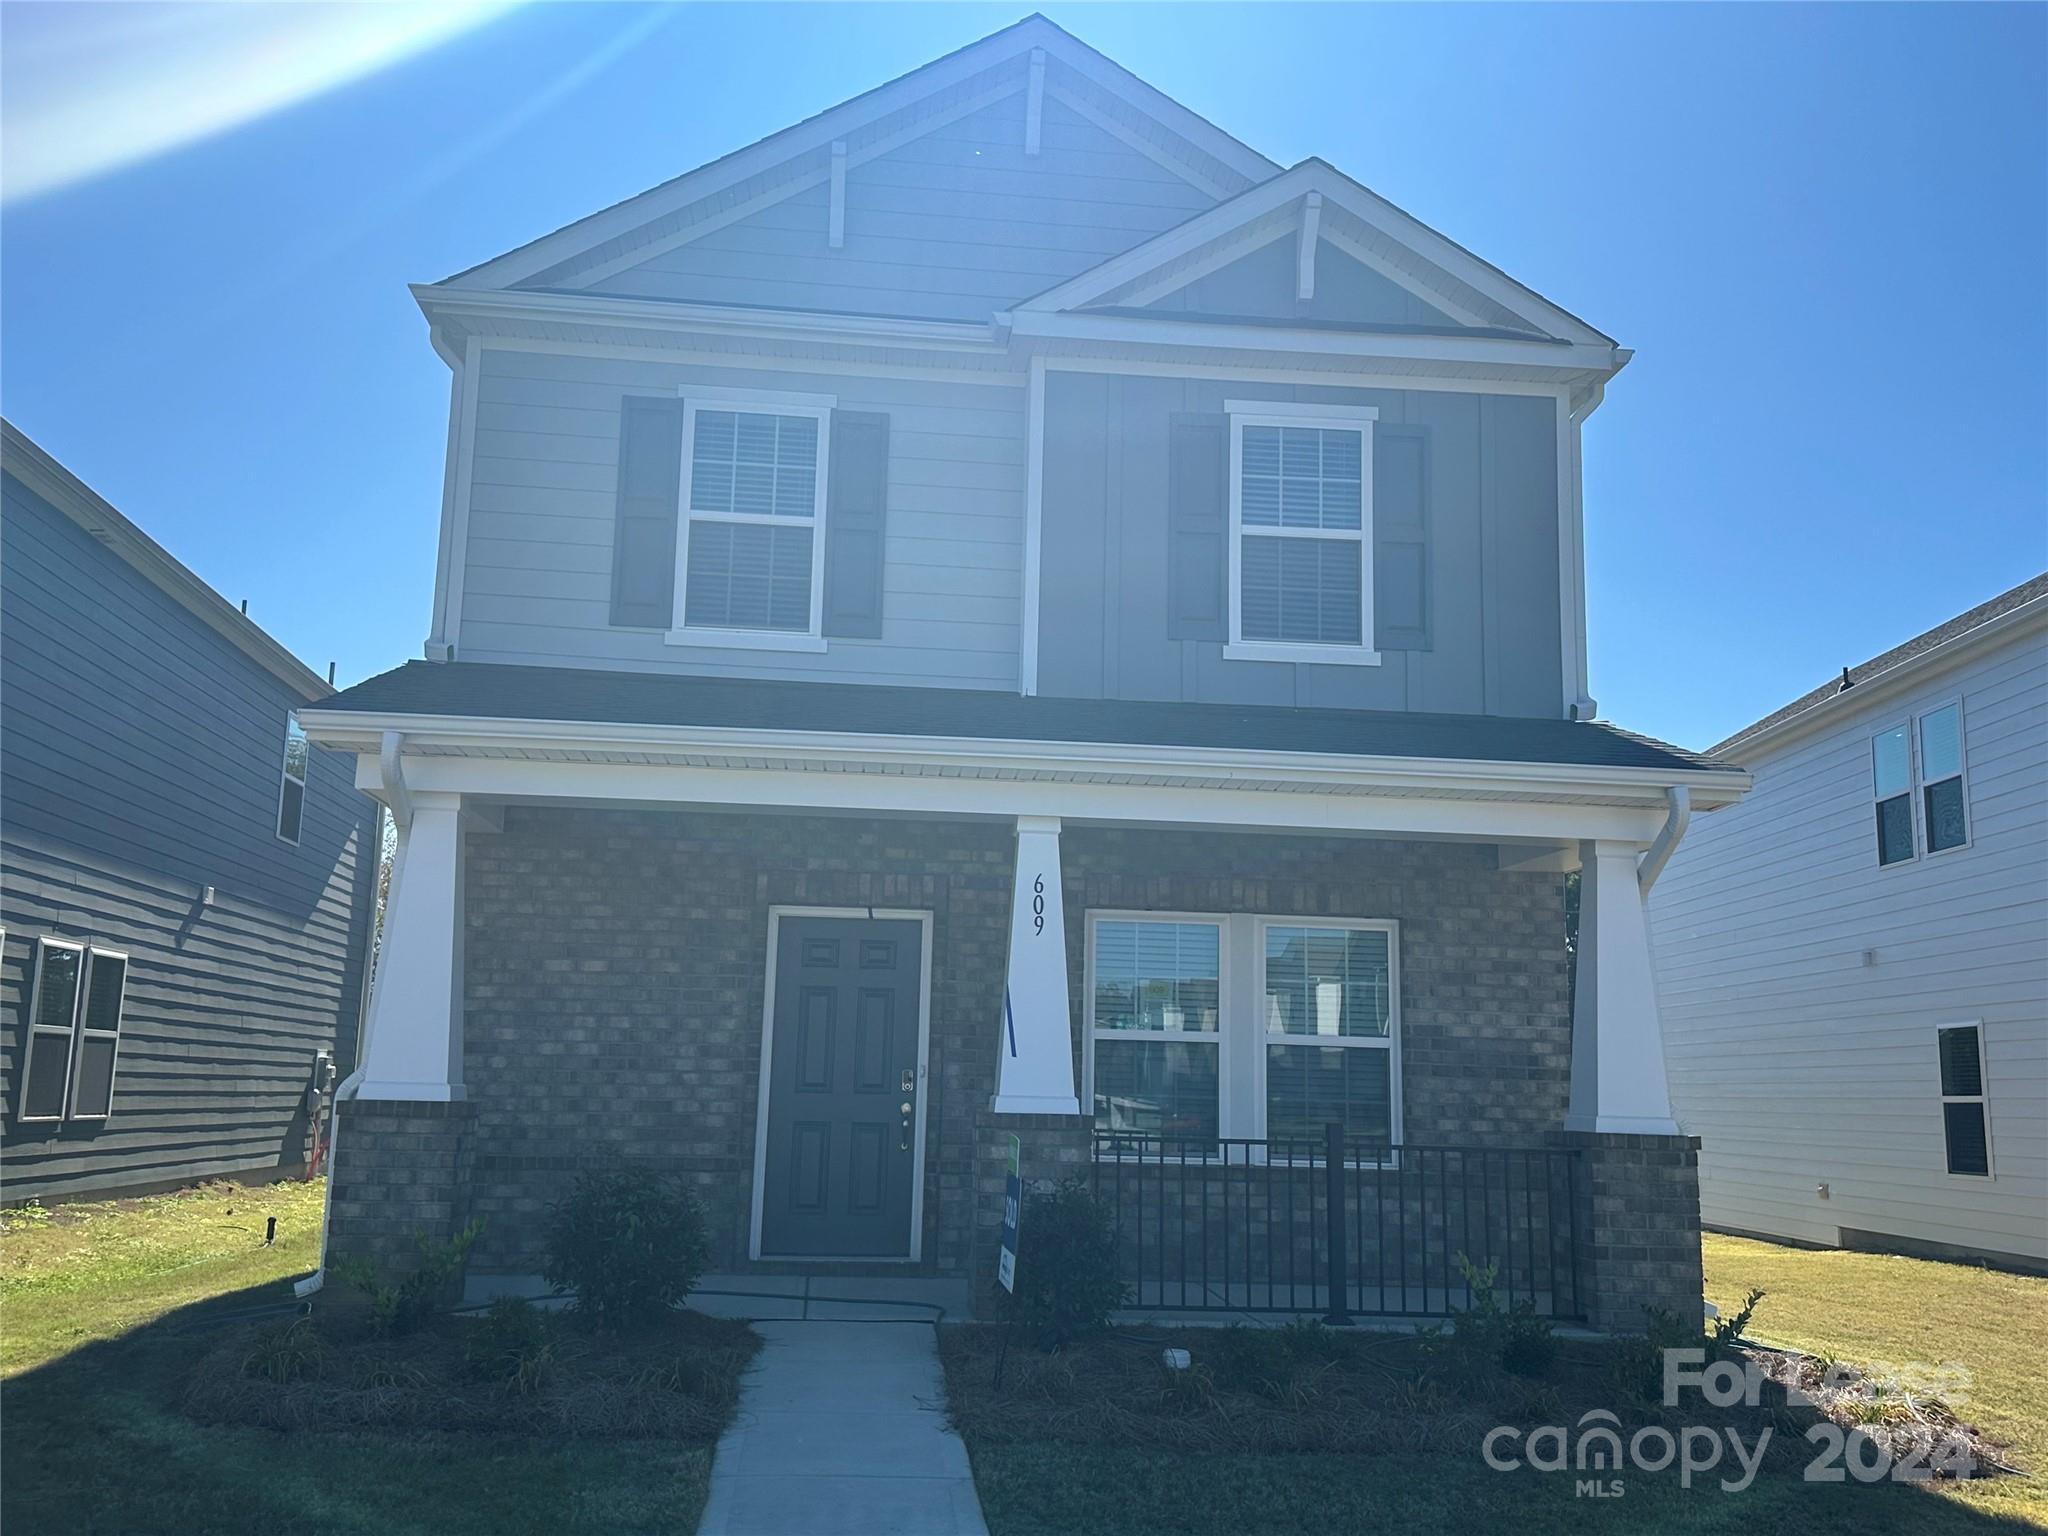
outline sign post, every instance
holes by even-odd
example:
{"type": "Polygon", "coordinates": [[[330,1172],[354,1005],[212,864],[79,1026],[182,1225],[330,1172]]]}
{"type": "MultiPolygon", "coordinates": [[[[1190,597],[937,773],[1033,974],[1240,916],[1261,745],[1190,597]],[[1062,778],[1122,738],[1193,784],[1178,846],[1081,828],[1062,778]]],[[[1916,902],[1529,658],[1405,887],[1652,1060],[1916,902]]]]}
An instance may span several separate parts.
{"type": "Polygon", "coordinates": [[[1013,1296],[1021,1210],[1021,1146],[1018,1136],[1008,1135],[1008,1161],[998,1273],[999,1283],[1013,1296]]]}
{"type": "Polygon", "coordinates": [[[1021,1142],[1014,1133],[1007,1136],[1008,1158],[998,1270],[998,1281],[1012,1299],[1009,1318],[1005,1324],[993,1381],[994,1387],[1000,1391],[1010,1338],[1016,1326],[1014,1299],[1016,1263],[1021,1215],[1022,1188],[1021,1181],[1021,1142]]]}

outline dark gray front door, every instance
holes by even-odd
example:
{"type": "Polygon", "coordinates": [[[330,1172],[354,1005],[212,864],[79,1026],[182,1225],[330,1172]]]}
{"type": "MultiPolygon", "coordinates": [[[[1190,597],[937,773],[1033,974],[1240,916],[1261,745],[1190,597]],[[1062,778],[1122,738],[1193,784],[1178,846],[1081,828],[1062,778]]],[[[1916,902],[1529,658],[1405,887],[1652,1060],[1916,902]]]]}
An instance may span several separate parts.
{"type": "Polygon", "coordinates": [[[914,920],[791,916],[779,922],[769,1084],[761,1243],[763,1256],[906,1257],[910,1254],[915,1112],[919,1091],[919,1020],[922,924],[914,920]]]}

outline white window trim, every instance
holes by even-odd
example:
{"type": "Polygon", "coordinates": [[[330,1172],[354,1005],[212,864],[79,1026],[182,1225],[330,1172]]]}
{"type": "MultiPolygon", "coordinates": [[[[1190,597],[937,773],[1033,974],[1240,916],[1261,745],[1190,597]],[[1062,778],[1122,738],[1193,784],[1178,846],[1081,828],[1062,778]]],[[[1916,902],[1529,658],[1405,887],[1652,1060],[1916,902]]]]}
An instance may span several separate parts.
{"type": "Polygon", "coordinates": [[[1938,858],[1967,851],[1973,845],[1975,820],[1970,805],[1966,720],[1961,695],[1939,701],[1914,713],[1910,730],[1914,784],[1913,795],[1917,822],[1922,833],[1919,846],[1925,857],[1938,858]],[[1962,842],[1951,847],[1938,850],[1931,847],[1932,827],[1926,817],[1925,792],[1932,784],[1946,782],[1947,778],[1929,781],[1925,779],[1924,755],[1921,749],[1921,728],[1926,719],[1952,706],[1956,712],[1958,769],[1954,777],[1960,782],[1963,801],[1965,837],[1962,842]]]}
{"type": "Polygon", "coordinates": [[[686,394],[684,430],[682,434],[672,626],[663,638],[670,645],[823,652],[822,624],[830,453],[831,414],[837,405],[837,396],[734,389],[723,389],[714,394],[686,394]],[[787,527],[802,526],[800,519],[768,514],[718,513],[697,514],[692,510],[695,433],[701,411],[727,411],[745,414],[811,417],[818,423],[813,513],[809,523],[812,533],[811,589],[808,630],[797,631],[688,627],[686,611],[690,527],[700,516],[707,521],[787,527]]]}
{"type": "Polygon", "coordinates": [[[77,1051],[77,1020],[86,982],[86,943],[45,935],[37,937],[33,978],[26,1011],[21,1075],[16,1112],[18,1124],[61,1124],[70,1108],[71,1083],[77,1051]],[[29,1115],[34,1039],[37,1034],[62,1034],[67,1042],[64,1070],[64,1087],[58,1112],[53,1115],[29,1115]],[[40,1011],[46,956],[53,950],[69,951],[79,955],[78,991],[73,1000],[70,1020],[61,1027],[36,1023],[40,1011]]]}
{"type": "Polygon", "coordinates": [[[1864,748],[1864,771],[1868,788],[1869,822],[1873,856],[1880,871],[1902,869],[1916,864],[1921,857],[1920,796],[1917,741],[1917,720],[1908,714],[1874,727],[1867,732],[1864,748]],[[1904,793],[1909,808],[1909,847],[1907,856],[1890,862],[1884,862],[1882,846],[1878,839],[1876,807],[1895,796],[1880,796],[1877,791],[1875,750],[1877,741],[1893,731],[1903,731],[1905,738],[1907,783],[1904,793]]]}
{"type": "Polygon", "coordinates": [[[125,951],[88,944],[82,969],[79,993],[75,1008],[75,1027],[66,1094],[66,1116],[68,1120],[103,1121],[111,1117],[114,1090],[118,1078],[121,1025],[125,1011],[125,993],[131,967],[130,955],[125,951]],[[82,1046],[89,1037],[113,1040],[113,1055],[109,1069],[108,1106],[105,1111],[88,1113],[78,1110],[78,1080],[83,1060],[82,1046]],[[114,1030],[88,1028],[88,1009],[94,971],[102,958],[122,962],[121,988],[116,998],[114,1030]]]}
{"type": "Polygon", "coordinates": [[[290,771],[291,754],[290,750],[296,718],[295,711],[287,711],[280,764],[278,794],[274,830],[278,840],[297,847],[302,839],[309,790],[311,742],[307,740],[306,771],[295,779],[290,771]],[[296,782],[301,790],[298,821],[295,835],[286,836],[283,826],[283,816],[286,784],[296,782]]]}
{"type": "Polygon", "coordinates": [[[1225,659],[1322,664],[1380,666],[1381,654],[1373,648],[1373,500],[1374,424],[1379,416],[1378,408],[1279,401],[1225,400],[1229,428],[1228,639],[1224,647],[1225,659]],[[1359,530],[1256,528],[1253,536],[1297,537],[1314,539],[1355,538],[1360,548],[1360,643],[1354,646],[1249,640],[1242,637],[1242,544],[1247,532],[1242,517],[1242,430],[1246,425],[1354,430],[1361,435],[1361,524],[1359,530]]]}
{"type": "Polygon", "coordinates": [[[1989,1079],[1984,1026],[1981,1019],[1943,1021],[1935,1026],[1936,1046],[1936,1084],[1939,1100],[1944,1109],[1950,1104],[1976,1104],[1981,1106],[1985,1148],[1986,1171],[1982,1174],[1957,1173],[1950,1169],[1945,1111],[1942,1117],[1942,1150],[1943,1174],[1945,1178],[1981,1181],[1995,1178],[1996,1167],[1989,1107],[1989,1079]],[[1946,1030],[1975,1029],[1978,1059],[1978,1078],[1981,1092],[1975,1095],[1950,1095],[1941,1091],[1941,1036],[1946,1030]]]}
{"type": "MultiPolygon", "coordinates": [[[[1389,1052],[1389,1140],[1398,1148],[1403,1136],[1402,1090],[1400,926],[1398,920],[1304,915],[1092,908],[1085,913],[1082,1103],[1093,1124],[1095,1053],[1098,1035],[1111,1040],[1211,1044],[1218,1050],[1218,1134],[1220,1142],[1266,1140],[1266,1049],[1269,1044],[1335,1044],[1350,1048],[1382,1049],[1389,1052]],[[1389,942],[1389,1034],[1385,1037],[1317,1037],[1272,1035],[1265,1029],[1263,1007],[1265,934],[1270,927],[1311,927],[1387,933],[1389,942]],[[1202,923],[1219,928],[1219,1027],[1217,1031],[1101,1030],[1095,1023],[1097,929],[1102,922],[1202,923]]],[[[1353,1160],[1352,1166],[1397,1166],[1398,1152],[1386,1161],[1353,1160]]],[[[1101,1161],[1139,1161],[1133,1155],[1101,1154],[1101,1161]]],[[[1263,1148],[1255,1148],[1254,1164],[1267,1163],[1263,1148]]]]}
{"type": "Polygon", "coordinates": [[[1361,932],[1384,932],[1388,937],[1388,1036],[1313,1036],[1278,1034],[1258,1027],[1254,1074],[1261,1139],[1267,1136],[1267,1047],[1281,1045],[1375,1049],[1388,1051],[1389,1093],[1389,1144],[1398,1149],[1402,1141],[1400,1026],[1400,958],[1399,925],[1396,920],[1262,916],[1254,919],[1255,1000],[1264,996],[1266,934],[1273,927],[1329,928],[1361,932]]]}

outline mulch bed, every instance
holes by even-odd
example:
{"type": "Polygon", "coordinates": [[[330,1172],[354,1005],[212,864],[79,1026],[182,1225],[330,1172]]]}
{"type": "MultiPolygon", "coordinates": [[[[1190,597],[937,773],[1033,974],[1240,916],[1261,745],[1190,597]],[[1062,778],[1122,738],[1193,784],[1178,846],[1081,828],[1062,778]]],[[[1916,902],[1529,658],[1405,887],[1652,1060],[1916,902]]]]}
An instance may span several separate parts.
{"type": "Polygon", "coordinates": [[[289,1430],[358,1428],[714,1442],[729,1421],[738,1397],[740,1376],[760,1343],[746,1323],[679,1310],[643,1330],[599,1333],[571,1313],[545,1313],[546,1351],[541,1365],[522,1386],[473,1363],[466,1344],[480,1323],[469,1316],[441,1316],[404,1337],[380,1337],[346,1297],[324,1298],[309,1318],[241,1327],[223,1335],[195,1364],[181,1405],[198,1422],[289,1430]]]}
{"type": "MultiPolygon", "coordinates": [[[[1618,1416],[1624,1435],[1646,1426],[1731,1428],[1751,1444],[1764,1427],[1773,1428],[1769,1462],[1803,1466],[1815,1450],[1804,1433],[1824,1415],[1885,1441],[1880,1428],[1853,1398],[1807,1405],[1789,1401],[1780,1381],[1765,1382],[1758,1407],[1716,1409],[1689,1391],[1675,1409],[1661,1402],[1661,1357],[1638,1341],[1559,1340],[1554,1361],[1539,1379],[1471,1370],[1415,1335],[1302,1327],[1112,1330],[1049,1354],[1013,1339],[998,1389],[994,1378],[1003,1330],[992,1325],[943,1329],[940,1346],[953,1422],[971,1445],[1043,1443],[1114,1444],[1196,1452],[1473,1452],[1494,1426],[1576,1425],[1584,1414],[1601,1408],[1618,1416]],[[1191,1366],[1172,1371],[1161,1358],[1169,1346],[1190,1351],[1191,1366]]],[[[2004,1470],[1998,1448],[1936,1404],[1921,1403],[1916,1422],[1968,1436],[1981,1476],[2004,1470]]]]}

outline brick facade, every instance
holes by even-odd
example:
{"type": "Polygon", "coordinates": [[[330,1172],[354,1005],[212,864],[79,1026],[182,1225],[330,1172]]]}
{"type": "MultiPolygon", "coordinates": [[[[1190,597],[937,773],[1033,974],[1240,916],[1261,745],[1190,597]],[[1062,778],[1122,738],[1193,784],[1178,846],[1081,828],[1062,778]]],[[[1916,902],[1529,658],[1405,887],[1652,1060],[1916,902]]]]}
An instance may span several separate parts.
{"type": "MultiPolygon", "coordinates": [[[[745,1269],[750,1221],[769,907],[779,905],[924,909],[934,914],[923,1269],[984,1280],[993,1263],[1006,1134],[1019,1131],[1031,1180],[1088,1167],[1087,1122],[992,1115],[1013,852],[1003,823],[763,814],[509,807],[501,831],[471,833],[467,858],[465,1076],[470,1097],[465,1145],[468,1207],[488,1222],[472,1261],[482,1270],[532,1272],[540,1267],[540,1218],[582,1168],[617,1156],[675,1171],[707,1204],[717,1269],[745,1269]]],[[[1061,839],[1078,1067],[1087,911],[1107,908],[1391,918],[1401,922],[1404,1133],[1409,1142],[1536,1147],[1555,1135],[1568,1099],[1570,1029],[1560,876],[1498,871],[1491,845],[1073,827],[1061,839]]],[[[365,1106],[350,1106],[337,1164],[335,1244],[371,1234],[368,1179],[389,1186],[389,1170],[358,1172],[375,1133],[365,1106]]],[[[1609,1199],[1649,1163],[1612,1165],[1609,1199]]]]}
{"type": "Polygon", "coordinates": [[[361,1257],[392,1273],[402,1273],[417,1263],[419,1237],[443,1242],[467,1224],[473,1213],[474,1134],[471,1104],[350,1100],[337,1105],[329,1220],[329,1258],[361,1257]]]}

